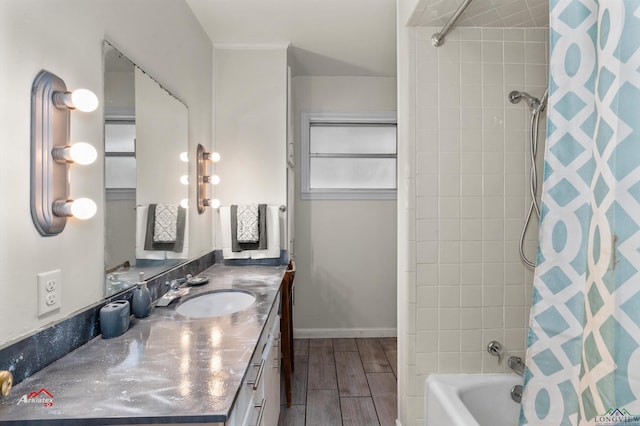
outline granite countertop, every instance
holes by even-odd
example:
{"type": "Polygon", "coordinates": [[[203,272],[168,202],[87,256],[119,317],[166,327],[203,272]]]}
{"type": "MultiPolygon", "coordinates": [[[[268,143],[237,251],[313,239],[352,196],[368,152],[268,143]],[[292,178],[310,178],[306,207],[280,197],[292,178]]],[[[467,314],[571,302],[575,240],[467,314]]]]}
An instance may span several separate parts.
{"type": "Polygon", "coordinates": [[[138,319],[131,317],[130,329],[121,336],[106,340],[99,336],[15,386],[8,397],[0,398],[0,422],[67,424],[121,424],[225,422],[232,409],[236,396],[279,289],[285,266],[231,266],[215,265],[197,275],[209,277],[210,283],[192,289],[188,297],[213,290],[230,288],[247,290],[256,296],[256,302],[246,310],[219,318],[191,319],[175,313],[176,301],[168,307],[155,307],[148,318],[138,319]],[[39,394],[40,402],[24,402],[26,395],[44,390],[54,396],[49,402],[44,391],[39,394]]]}

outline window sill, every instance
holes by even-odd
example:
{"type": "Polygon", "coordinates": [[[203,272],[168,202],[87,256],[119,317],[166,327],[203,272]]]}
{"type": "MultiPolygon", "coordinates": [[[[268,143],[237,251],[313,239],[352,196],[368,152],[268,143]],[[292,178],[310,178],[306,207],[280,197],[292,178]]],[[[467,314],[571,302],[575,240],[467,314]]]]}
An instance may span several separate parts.
{"type": "Polygon", "coordinates": [[[303,191],[300,195],[302,200],[397,200],[397,190],[393,189],[394,190],[319,190],[303,191]]]}

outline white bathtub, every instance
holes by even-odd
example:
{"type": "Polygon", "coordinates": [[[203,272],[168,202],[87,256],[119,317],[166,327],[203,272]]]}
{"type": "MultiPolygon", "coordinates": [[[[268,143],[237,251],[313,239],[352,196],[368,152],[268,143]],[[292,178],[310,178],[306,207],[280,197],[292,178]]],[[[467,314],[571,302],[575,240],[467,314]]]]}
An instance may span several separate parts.
{"type": "Polygon", "coordinates": [[[432,375],[427,378],[425,386],[425,426],[513,426],[518,424],[520,405],[512,400],[510,392],[513,386],[524,383],[521,377],[516,374],[499,373],[495,374],[450,374],[432,375]]]}

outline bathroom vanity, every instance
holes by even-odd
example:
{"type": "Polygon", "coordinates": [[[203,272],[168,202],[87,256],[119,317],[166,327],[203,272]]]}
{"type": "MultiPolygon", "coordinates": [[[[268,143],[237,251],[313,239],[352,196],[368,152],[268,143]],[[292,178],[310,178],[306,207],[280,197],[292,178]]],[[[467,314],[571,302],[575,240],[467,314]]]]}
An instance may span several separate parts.
{"type": "Polygon", "coordinates": [[[183,301],[201,294],[224,289],[243,290],[255,296],[256,301],[246,309],[231,314],[209,318],[191,318],[178,314],[175,308],[182,300],[165,307],[155,307],[149,317],[141,319],[132,318],[131,326],[125,334],[112,339],[103,339],[99,336],[15,386],[9,396],[0,399],[0,423],[41,424],[162,424],[269,425],[277,424],[280,406],[280,363],[279,288],[286,266],[226,266],[217,264],[198,275],[209,278],[209,283],[191,289],[183,301]]]}

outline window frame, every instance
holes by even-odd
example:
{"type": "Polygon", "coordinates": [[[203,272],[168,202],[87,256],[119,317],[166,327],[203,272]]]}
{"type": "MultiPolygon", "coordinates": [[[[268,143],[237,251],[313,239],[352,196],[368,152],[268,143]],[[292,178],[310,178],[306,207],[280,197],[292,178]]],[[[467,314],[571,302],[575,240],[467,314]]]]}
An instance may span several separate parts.
{"type": "Polygon", "coordinates": [[[106,127],[110,125],[126,125],[124,126],[136,125],[135,117],[121,116],[123,117],[109,117],[105,118],[104,128],[105,134],[104,168],[105,190],[105,197],[107,201],[111,201],[136,200],[136,187],[107,187],[107,168],[106,164],[107,158],[112,158],[116,157],[125,158],[131,158],[136,159],[137,140],[134,135],[133,145],[134,143],[133,151],[108,151],[106,145],[106,127]]]}
{"type": "MultiPolygon", "coordinates": [[[[395,112],[334,113],[302,112],[301,117],[301,135],[300,168],[301,183],[300,188],[300,196],[302,200],[393,200],[397,199],[398,178],[397,173],[398,168],[397,159],[397,117],[395,112]],[[392,157],[396,160],[396,189],[373,188],[361,189],[347,188],[341,189],[331,188],[323,189],[319,188],[311,189],[310,184],[310,161],[312,157],[310,153],[310,127],[315,123],[338,124],[383,124],[396,126],[396,155],[386,155],[387,158],[392,157]]],[[[356,155],[353,158],[369,158],[371,154],[356,155]]]]}

